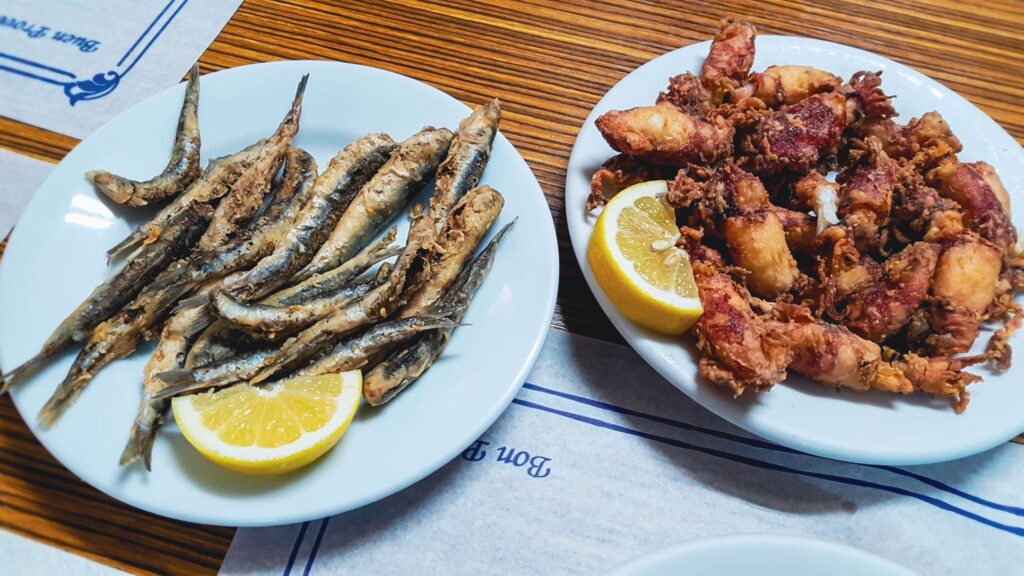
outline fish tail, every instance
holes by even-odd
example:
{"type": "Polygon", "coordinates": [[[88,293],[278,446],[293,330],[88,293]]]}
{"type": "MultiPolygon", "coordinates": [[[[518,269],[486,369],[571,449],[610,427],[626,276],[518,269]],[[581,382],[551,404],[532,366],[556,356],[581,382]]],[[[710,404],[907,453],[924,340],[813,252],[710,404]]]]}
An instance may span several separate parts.
{"type": "Polygon", "coordinates": [[[153,400],[165,400],[203,386],[202,384],[198,382],[194,371],[187,369],[175,369],[156,374],[156,377],[163,381],[166,385],[163,389],[153,395],[153,400]]]}
{"type": "Polygon", "coordinates": [[[186,326],[184,326],[182,331],[185,338],[190,340],[195,336],[210,326],[216,320],[210,313],[204,313],[202,314],[198,314],[193,318],[189,322],[186,326]]]}
{"type": "Polygon", "coordinates": [[[301,104],[309,77],[309,73],[304,74],[298,85],[295,96],[293,102],[293,109],[299,107],[301,104]]]}
{"type": "Polygon", "coordinates": [[[191,266],[187,266],[178,267],[163,274],[151,283],[149,289],[153,290],[162,289],[182,281],[182,277],[191,270],[191,266]]]}
{"type": "Polygon", "coordinates": [[[517,222],[519,217],[517,215],[508,223],[501,228],[494,236],[489,244],[490,245],[495,245],[501,241],[501,240],[511,227],[517,222]]]}
{"type": "Polygon", "coordinates": [[[441,316],[437,317],[433,316],[423,316],[419,327],[424,331],[437,329],[448,330],[454,330],[455,328],[468,325],[461,323],[450,318],[450,316],[441,316]]]}
{"type": "Polygon", "coordinates": [[[25,375],[34,371],[44,362],[53,355],[45,349],[40,352],[5,375],[0,377],[0,395],[4,394],[14,382],[20,379],[25,375]]]}
{"type": "Polygon", "coordinates": [[[144,241],[145,236],[142,232],[142,228],[139,228],[127,237],[111,248],[107,252],[108,263],[112,262],[127,254],[144,241]]]}
{"type": "Polygon", "coordinates": [[[157,432],[164,422],[167,405],[165,401],[143,400],[144,404],[141,408],[131,429],[129,438],[119,460],[120,466],[127,466],[137,461],[141,458],[147,471],[151,471],[151,451],[157,432]]]}
{"type": "Polygon", "coordinates": [[[73,368],[71,372],[54,393],[40,411],[37,418],[42,427],[48,428],[55,424],[60,418],[75,401],[80,393],[91,379],[92,375],[85,372],[79,373],[73,368]]]}
{"type": "Polygon", "coordinates": [[[205,293],[201,293],[194,296],[180,300],[172,312],[172,313],[176,314],[182,311],[191,309],[207,305],[210,301],[209,294],[205,293]]]}

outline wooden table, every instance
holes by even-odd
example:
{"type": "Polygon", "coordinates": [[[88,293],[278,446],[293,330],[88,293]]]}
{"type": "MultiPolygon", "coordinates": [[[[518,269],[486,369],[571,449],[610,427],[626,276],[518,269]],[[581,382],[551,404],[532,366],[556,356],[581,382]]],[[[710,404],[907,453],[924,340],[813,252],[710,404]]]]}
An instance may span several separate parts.
{"type": "MultiPolygon", "coordinates": [[[[497,95],[505,105],[502,130],[526,158],[545,191],[557,229],[562,270],[554,327],[616,342],[620,339],[592,298],[572,254],[563,213],[563,192],[566,163],[577,131],[594,103],[622,76],[653,57],[680,46],[709,38],[722,17],[741,17],[753,21],[762,33],[800,35],[835,41],[867,49],[908,64],[966,96],[1024,143],[1024,1],[990,0],[983,3],[948,0],[859,0],[847,1],[745,0],[726,2],[591,1],[555,2],[528,0],[498,2],[477,0],[334,2],[248,0],[199,61],[204,73],[255,62],[289,59],[329,59],[371,65],[420,79],[473,106],[497,95]]],[[[0,527],[131,572],[144,573],[215,574],[221,563],[235,530],[171,521],[132,509],[90,488],[58,464],[33,437],[7,397],[0,400],[0,527]]],[[[77,143],[74,139],[6,119],[0,119],[0,147],[56,163],[77,143]]]]}

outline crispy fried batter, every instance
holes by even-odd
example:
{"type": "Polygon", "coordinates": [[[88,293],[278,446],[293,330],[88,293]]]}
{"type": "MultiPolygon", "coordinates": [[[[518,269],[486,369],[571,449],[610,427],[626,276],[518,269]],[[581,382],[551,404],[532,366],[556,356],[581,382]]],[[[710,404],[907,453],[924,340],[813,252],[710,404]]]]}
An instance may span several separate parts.
{"type": "Polygon", "coordinates": [[[1008,194],[990,165],[984,162],[966,163],[959,163],[949,158],[928,174],[929,179],[943,197],[953,200],[962,208],[964,216],[964,224],[994,244],[1005,255],[1017,241],[1017,233],[1010,220],[1008,194]]]}
{"type": "Polygon", "coordinates": [[[772,210],[763,210],[747,214],[729,217],[724,224],[724,236],[733,260],[737,265],[750,271],[747,282],[752,292],[760,296],[774,298],[792,289],[801,275],[787,243],[784,229],[781,221],[772,210]]]}
{"type": "Polygon", "coordinates": [[[880,141],[886,154],[891,157],[902,161],[913,170],[927,170],[962,150],[962,145],[949,126],[938,112],[928,112],[921,117],[913,119],[903,127],[890,118],[880,117],[866,117],[850,128],[851,144],[854,149],[866,149],[865,143],[868,137],[874,137],[880,141]]]}
{"type": "Polygon", "coordinates": [[[847,271],[844,278],[848,284],[856,282],[856,289],[840,295],[840,299],[830,307],[835,317],[857,334],[873,342],[882,342],[894,335],[910,321],[911,316],[927,298],[941,249],[938,245],[920,242],[908,247],[879,266],[860,266],[855,272],[847,271]],[[857,282],[853,279],[861,272],[869,281],[857,282]],[[835,313],[835,309],[840,306],[844,309],[841,315],[835,313]]]}
{"type": "Polygon", "coordinates": [[[901,371],[913,385],[914,389],[929,394],[937,396],[947,396],[956,398],[954,408],[957,413],[962,413],[967,407],[970,394],[965,390],[968,385],[981,380],[978,376],[961,371],[966,366],[964,362],[955,359],[936,357],[924,357],[913,354],[908,354],[902,358],[894,361],[893,365],[901,371]]]}
{"type": "Polygon", "coordinates": [[[698,183],[685,172],[679,172],[670,187],[665,200],[672,206],[679,209],[693,209],[702,224],[714,233],[719,230],[727,217],[770,207],[769,196],[762,182],[755,176],[731,163],[725,163],[704,182],[698,183]]]}
{"type": "Polygon", "coordinates": [[[883,92],[881,72],[858,71],[846,83],[832,73],[804,66],[773,66],[752,75],[755,29],[749,23],[725,21],[716,35],[699,77],[686,72],[671,78],[657,105],[607,113],[596,122],[607,141],[620,153],[594,175],[588,209],[625,186],[653,175],[652,162],[679,169],[665,196],[682,225],[677,245],[690,256],[705,314],[695,324],[701,376],[740,395],[747,390],[762,391],[785,379],[788,369],[831,386],[905,394],[916,392],[952,398],[957,413],[966,409],[969,385],[981,379],[962,370],[985,361],[1004,371],[1011,360],[1010,336],[1024,324],[1024,308],[1013,301],[1016,292],[1024,289],[1024,251],[1010,217],[1010,194],[991,166],[983,162],[960,163],[956,157],[963,146],[939,113],[929,112],[902,125],[895,121],[894,97],[883,92]],[[971,349],[985,320],[1003,321],[982,355],[956,356],[971,349]],[[825,175],[838,172],[834,183],[825,175]]]}
{"type": "Polygon", "coordinates": [[[758,174],[773,175],[785,172],[805,173],[839,152],[843,131],[847,124],[846,99],[839,93],[813,95],[793,105],[768,115],[761,119],[752,133],[744,136],[741,147],[745,157],[741,160],[744,167],[758,174]]]}
{"type": "Polygon", "coordinates": [[[664,167],[650,164],[624,154],[620,154],[607,160],[593,175],[591,179],[591,192],[586,203],[586,211],[591,211],[605,204],[616,194],[627,187],[640,183],[661,178],[669,177],[671,170],[664,167]]]}
{"type": "Polygon", "coordinates": [[[682,112],[671,103],[664,101],[654,106],[640,107],[622,111],[610,111],[596,119],[596,125],[609,145],[618,152],[652,163],[681,167],[692,161],[712,162],[732,153],[733,126],[720,119],[709,122],[695,116],[682,112]]]}
{"type": "Polygon", "coordinates": [[[776,108],[783,105],[792,105],[814,94],[836,91],[842,84],[842,80],[831,73],[808,66],[783,65],[767,67],[763,72],[751,75],[749,84],[737,92],[737,97],[742,97],[748,94],[760,100],[769,107],[776,108]]]}
{"type": "Polygon", "coordinates": [[[897,168],[896,164],[882,151],[880,142],[871,138],[869,145],[872,151],[866,161],[851,167],[839,174],[838,216],[843,219],[843,225],[850,230],[858,248],[863,252],[876,249],[885,242],[885,238],[878,233],[889,217],[892,208],[897,168]]]}
{"type": "Polygon", "coordinates": [[[870,118],[890,118],[898,115],[892,105],[892,97],[885,95],[881,89],[881,72],[871,72],[861,71],[854,74],[851,79],[846,93],[848,99],[856,103],[857,109],[866,116],[870,118]]]}
{"type": "Polygon", "coordinates": [[[666,91],[659,94],[657,102],[669,102],[683,113],[699,117],[706,117],[712,110],[711,95],[700,79],[688,72],[671,78],[666,91]]]}
{"type": "Polygon", "coordinates": [[[925,349],[932,355],[949,355],[969,350],[977,336],[986,311],[993,302],[1002,266],[1002,258],[997,249],[983,239],[966,234],[945,250],[939,259],[932,284],[932,295],[930,325],[932,333],[925,338],[925,349]]]}
{"type": "Polygon", "coordinates": [[[800,226],[793,228],[793,241],[806,243],[807,222],[789,211],[772,205],[760,179],[732,164],[724,164],[706,182],[698,183],[681,171],[666,194],[668,203],[687,212],[692,223],[703,226],[710,234],[724,239],[734,262],[752,273],[748,277],[748,287],[759,296],[774,298],[793,289],[801,275],[791,251],[784,223],[799,220],[800,226]]]}
{"type": "Polygon", "coordinates": [[[729,89],[737,87],[749,73],[754,61],[756,29],[751,23],[743,21],[724,20],[714,38],[701,70],[700,77],[707,87],[720,99],[720,95],[729,89]]]}
{"type": "Polygon", "coordinates": [[[758,391],[765,390],[785,379],[789,356],[784,343],[769,336],[749,304],[749,294],[727,276],[710,264],[694,261],[693,267],[704,312],[695,327],[699,348],[702,352],[699,367],[700,375],[710,381],[730,388],[738,397],[748,388],[758,391]]]}
{"type": "Polygon", "coordinates": [[[766,330],[774,339],[785,342],[792,356],[789,367],[795,372],[825,384],[861,391],[876,390],[906,394],[915,389],[900,371],[883,360],[881,348],[877,344],[860,338],[844,327],[816,320],[809,312],[796,306],[788,305],[777,305],[772,310],[773,319],[765,322],[766,330]]]}

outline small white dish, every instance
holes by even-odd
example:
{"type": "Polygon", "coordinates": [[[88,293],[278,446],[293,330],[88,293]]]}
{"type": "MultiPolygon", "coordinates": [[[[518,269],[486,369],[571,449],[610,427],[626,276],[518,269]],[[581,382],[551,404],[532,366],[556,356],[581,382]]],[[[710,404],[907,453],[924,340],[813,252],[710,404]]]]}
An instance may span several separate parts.
{"type": "MultiPolygon", "coordinates": [[[[505,137],[499,133],[483,181],[501,191],[507,203],[492,233],[515,217],[519,219],[501,245],[493,267],[464,319],[472,325],[458,329],[441,360],[419,381],[382,409],[363,406],[342,441],[320,461],[300,471],[277,478],[251,478],[218,468],[201,457],[169,422],[154,443],[151,474],[138,466],[122,470],[117,463],[139,400],[142,372],[152,346],[142,345],[135,355],[104,368],[62,419],[50,430],[39,429],[35,415],[65,375],[77,350],[70,351],[12,390],[16,405],[33,432],[57,459],[85,481],[114,498],[156,514],[200,523],[239,526],[284,524],[332,515],[379,500],[413,484],[447,463],[488,428],[512,400],[533,363],[550,326],[558,280],[557,244],[547,202],[530,168],[505,137]]],[[[167,159],[185,86],[176,86],[148,99],[110,121],[70,152],[38,191],[16,227],[0,267],[0,366],[9,370],[36,352],[49,333],[109,272],[104,253],[149,215],[102,200],[83,177],[86,170],[103,168],[137,179],[158,173],[167,159]]],[[[427,125],[455,128],[471,109],[422,82],[378,69],[336,62],[294,61],[243,66],[202,77],[200,113],[203,160],[233,152],[271,133],[287,110],[300,76],[310,73],[297,145],[313,153],[321,170],[342,146],[369,132],[387,132],[400,141],[427,125]]],[[[404,238],[408,223],[402,215],[399,238],[404,238]]]]}
{"type": "Polygon", "coordinates": [[[855,548],[801,537],[751,534],[713,537],[691,541],[663,549],[630,561],[609,572],[606,576],[748,576],[757,574],[795,576],[916,576],[915,572],[885,559],[855,548]]]}
{"type": "MultiPolygon", "coordinates": [[[[724,419],[755,434],[791,448],[834,459],[864,463],[903,465],[931,463],[964,457],[995,447],[1024,431],[1024,363],[1019,358],[1007,373],[997,374],[985,368],[974,368],[985,380],[970,387],[971,402],[965,413],[956,415],[945,400],[922,396],[898,397],[881,393],[838,392],[794,375],[768,392],[734,399],[729,392],[697,378],[697,356],[690,337],[683,339],[661,337],[644,330],[624,318],[609,302],[594,279],[587,262],[586,247],[597,215],[584,212],[592,172],[614,154],[594,125],[595,118],[610,110],[653,104],[670,77],[686,71],[698,72],[711,42],[701,42],[668,53],[641,66],[617,83],[596,105],[578,135],[568,165],[565,195],[566,217],[575,255],[598,302],[627,342],[664,377],[690,397],[724,419]]],[[[963,144],[962,161],[984,160],[994,166],[1011,195],[1014,215],[1024,213],[1024,152],[1019,144],[989,117],[953,91],[906,66],[870,52],[830,42],[799,37],[758,36],[754,71],[762,70],[770,65],[797,64],[813,66],[847,78],[859,70],[881,71],[885,93],[896,95],[895,106],[903,123],[934,109],[941,112],[963,144]]],[[[992,330],[983,330],[974,351],[982,351],[992,330]]]]}

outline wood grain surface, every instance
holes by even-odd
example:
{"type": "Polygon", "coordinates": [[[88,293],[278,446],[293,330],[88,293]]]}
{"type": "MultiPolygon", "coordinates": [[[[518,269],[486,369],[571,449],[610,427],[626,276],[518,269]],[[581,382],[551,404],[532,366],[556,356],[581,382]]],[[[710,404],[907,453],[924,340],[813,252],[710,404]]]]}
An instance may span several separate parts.
{"type": "MultiPolygon", "coordinates": [[[[745,0],[724,2],[602,1],[549,2],[528,0],[498,2],[478,0],[335,2],[247,0],[199,61],[204,73],[255,62],[291,59],[324,59],[359,63],[390,70],[422,80],[473,106],[498,96],[506,108],[501,129],[528,161],[546,194],[558,232],[562,280],[554,323],[557,328],[612,341],[620,340],[588,291],[570,248],[563,211],[564,173],[575,135],[592,106],[618,80],[644,62],[674,48],[709,38],[722,17],[742,17],[754,22],[761,33],[799,35],[840,42],[873,51],[909,65],[954,89],[990,115],[1022,143],[1024,138],[1024,2],[1015,0],[965,1],[941,0],[855,0],[847,1],[745,0]]],[[[0,400],[0,527],[134,573],[213,574],[218,570],[234,530],[171,521],[134,510],[99,493],[62,468],[34,439],[7,397],[0,400]]],[[[0,117],[0,147],[49,161],[58,162],[78,141],[0,117]]]]}

